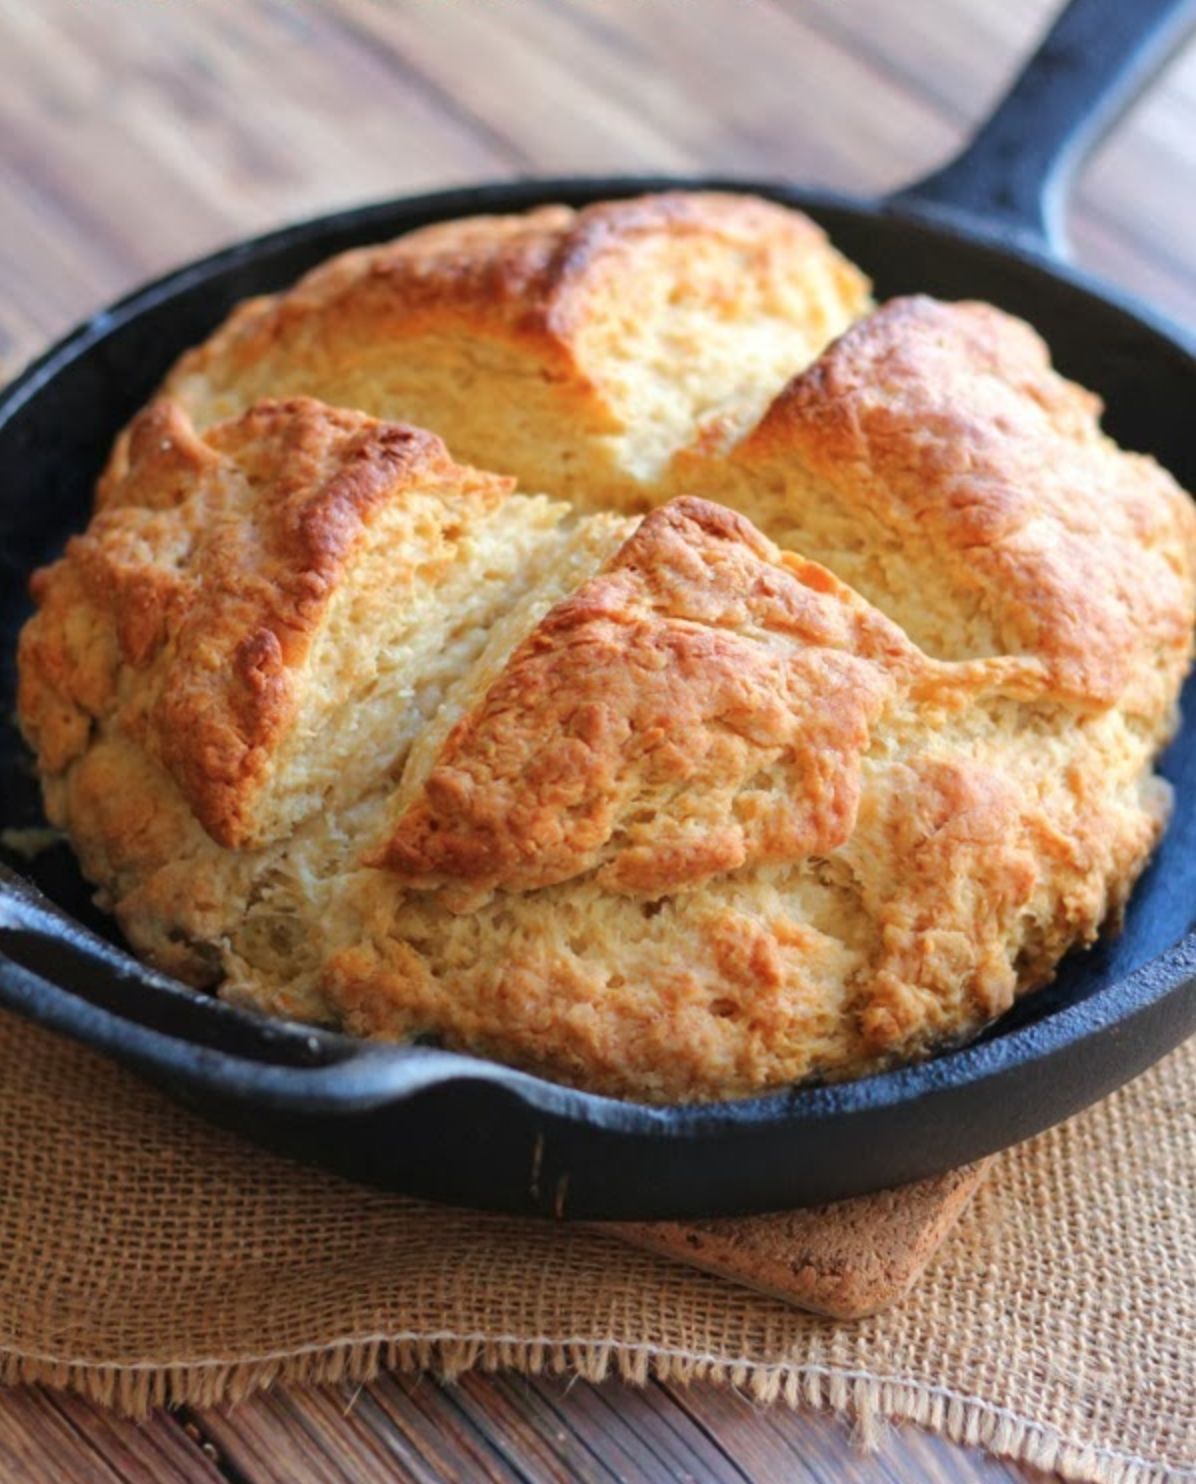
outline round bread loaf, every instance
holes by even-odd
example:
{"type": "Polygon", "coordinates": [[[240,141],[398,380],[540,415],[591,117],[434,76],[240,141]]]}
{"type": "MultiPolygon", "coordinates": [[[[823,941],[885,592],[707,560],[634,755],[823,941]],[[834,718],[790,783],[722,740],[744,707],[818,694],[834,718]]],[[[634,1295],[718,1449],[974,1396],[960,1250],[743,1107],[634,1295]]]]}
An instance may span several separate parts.
{"type": "Polygon", "coordinates": [[[1056,375],[1034,331],[988,306],[902,299],[871,311],[866,282],[803,216],[755,199],[697,193],[457,222],[335,259],[280,296],[249,302],[175,370],[115,446],[88,530],[32,582],[38,610],[21,635],[19,709],[48,807],[135,948],[167,971],[268,1011],[388,1038],[426,1037],[610,1095],[657,1101],[725,1098],[919,1057],[975,1033],[1116,917],[1167,820],[1168,786],[1153,772],[1190,658],[1196,590],[1196,519],[1191,501],[1151,459],[1122,452],[1099,431],[1097,399],[1056,375]]]}

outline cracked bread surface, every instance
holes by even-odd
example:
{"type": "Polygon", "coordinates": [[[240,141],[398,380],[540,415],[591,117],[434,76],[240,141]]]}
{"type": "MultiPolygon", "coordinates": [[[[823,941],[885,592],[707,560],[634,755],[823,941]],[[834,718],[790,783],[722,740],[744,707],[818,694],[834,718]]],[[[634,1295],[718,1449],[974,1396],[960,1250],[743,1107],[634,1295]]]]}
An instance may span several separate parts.
{"type": "Polygon", "coordinates": [[[1189,661],[1196,582],[1196,522],[1191,501],[1153,461],[1120,451],[1100,431],[1097,399],[1056,375],[1034,331],[989,306],[899,299],[869,314],[864,281],[798,214],[746,198],[676,195],[446,224],[332,261],[287,293],[247,305],[178,367],[113,450],[91,527],[33,582],[38,611],[21,637],[19,713],[41,771],[47,807],[136,948],[170,971],[242,1003],[376,1037],[429,1037],[582,1087],[650,1102],[724,1098],[891,1065],[972,1035],[1115,919],[1167,820],[1169,788],[1153,771],[1189,661]]]}
{"type": "Polygon", "coordinates": [[[650,513],[600,572],[555,606],[509,657],[501,676],[478,689],[383,849],[367,859],[410,887],[435,891],[458,912],[503,891],[528,891],[592,873],[601,887],[654,900],[755,862],[828,855],[851,835],[858,799],[859,757],[903,670],[916,661],[898,630],[840,586],[829,572],[781,553],[744,519],[722,506],[682,497],[650,513]]]}
{"type": "Polygon", "coordinates": [[[359,249],[329,261],[282,295],[247,302],[206,344],[184,357],[164,387],[201,426],[243,411],[262,396],[307,394],[330,403],[447,432],[452,452],[466,462],[517,476],[522,486],[604,508],[644,509],[656,502],[655,482],[676,452],[698,440],[727,439],[750,426],[787,378],[804,367],[869,305],[865,275],[832,249],[820,229],[800,214],[758,199],[718,193],[671,193],[583,207],[547,206],[519,216],[477,218],[425,227],[382,247],[359,249]]]}

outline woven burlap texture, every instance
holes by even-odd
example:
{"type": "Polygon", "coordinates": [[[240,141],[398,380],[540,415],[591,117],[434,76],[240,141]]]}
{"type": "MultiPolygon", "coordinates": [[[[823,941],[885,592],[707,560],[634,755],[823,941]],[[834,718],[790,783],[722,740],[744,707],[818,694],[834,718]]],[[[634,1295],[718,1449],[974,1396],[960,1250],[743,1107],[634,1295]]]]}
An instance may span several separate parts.
{"type": "Polygon", "coordinates": [[[463,1213],[361,1189],[260,1152],[207,1126],[93,1054],[0,1013],[0,1379],[69,1386],[134,1413],[155,1402],[232,1401],[277,1379],[366,1378],[380,1367],[430,1366],[451,1374],[473,1365],[729,1381],[767,1400],[840,1409],[865,1422],[908,1418],[957,1440],[1102,1484],[1168,1484],[1196,1477],[1196,1198],[1196,1041],[1086,1115],[1004,1156],[914,1294],[889,1314],[850,1326],[819,1319],[632,1248],[594,1230],[463,1213]]]}

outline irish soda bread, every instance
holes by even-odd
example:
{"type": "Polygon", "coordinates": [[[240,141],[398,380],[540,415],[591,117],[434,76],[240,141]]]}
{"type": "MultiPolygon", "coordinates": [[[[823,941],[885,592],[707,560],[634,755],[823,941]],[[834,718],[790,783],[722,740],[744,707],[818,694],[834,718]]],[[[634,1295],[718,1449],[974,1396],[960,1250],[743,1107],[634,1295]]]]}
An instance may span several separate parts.
{"type": "Polygon", "coordinates": [[[672,195],[444,224],[326,263],[285,294],[248,303],[177,367],[114,448],[89,529],[32,583],[38,609],[20,641],[20,721],[38,759],[48,809],[136,948],[168,972],[266,1010],[387,1038],[428,1037],[586,1088],[651,1101],[730,1097],[891,1064],[971,1035],[1115,918],[1167,820],[1168,788],[1153,772],[1189,661],[1196,577],[1194,506],[1152,460],[1122,452],[1099,432],[1097,399],[1056,375],[1035,332],[988,306],[905,299],[872,310],[867,283],[805,218],[763,201],[719,195],[672,195]]]}

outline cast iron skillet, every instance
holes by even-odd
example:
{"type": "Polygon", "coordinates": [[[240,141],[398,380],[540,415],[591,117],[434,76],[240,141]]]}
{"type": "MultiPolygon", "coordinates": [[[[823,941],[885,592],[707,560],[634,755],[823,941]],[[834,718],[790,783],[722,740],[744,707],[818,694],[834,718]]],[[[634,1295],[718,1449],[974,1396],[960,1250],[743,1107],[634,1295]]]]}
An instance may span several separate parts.
{"type": "MultiPolygon", "coordinates": [[[[1177,785],[1178,811],[1157,857],[1133,898],[1122,935],[1067,963],[1054,986],[1030,998],[978,1043],[915,1067],[837,1087],[809,1087],[719,1106],[647,1108],[577,1093],[495,1065],[426,1047],[369,1045],[240,1013],[149,971],[114,945],[64,847],[51,849],[26,867],[46,895],[14,872],[0,876],[0,1003],[86,1043],[156,1081],[202,1113],[273,1147],[391,1189],[487,1208],[594,1218],[709,1216],[821,1202],[930,1175],[1012,1144],[1072,1114],[1140,1072],[1196,1028],[1196,720],[1188,722],[1169,751],[1164,769],[1177,785]]],[[[86,522],[93,481],[115,432],[145,400],[179,351],[203,338],[241,297],[282,287],[329,254],[462,213],[517,211],[553,199],[577,204],[675,185],[745,188],[809,210],[875,279],[879,296],[922,290],[945,298],[983,297],[1031,320],[1046,336],[1062,369],[1107,397],[1109,430],[1127,446],[1152,451],[1190,488],[1196,488],[1196,362],[1191,345],[1059,261],[1056,232],[1061,184],[1090,144],[1196,19],[1196,0],[1079,0],[1062,17],[1007,98],[961,158],[935,176],[882,202],[866,203],[759,182],[628,180],[540,181],[456,191],[334,215],[235,247],[175,273],[94,318],[32,366],[0,399],[0,633],[2,712],[12,712],[14,633],[27,612],[26,575],[86,522]]],[[[40,816],[28,759],[10,725],[0,741],[0,826],[32,825],[40,816]]],[[[1189,686],[1187,712],[1196,718],[1196,687],[1189,686]]]]}

